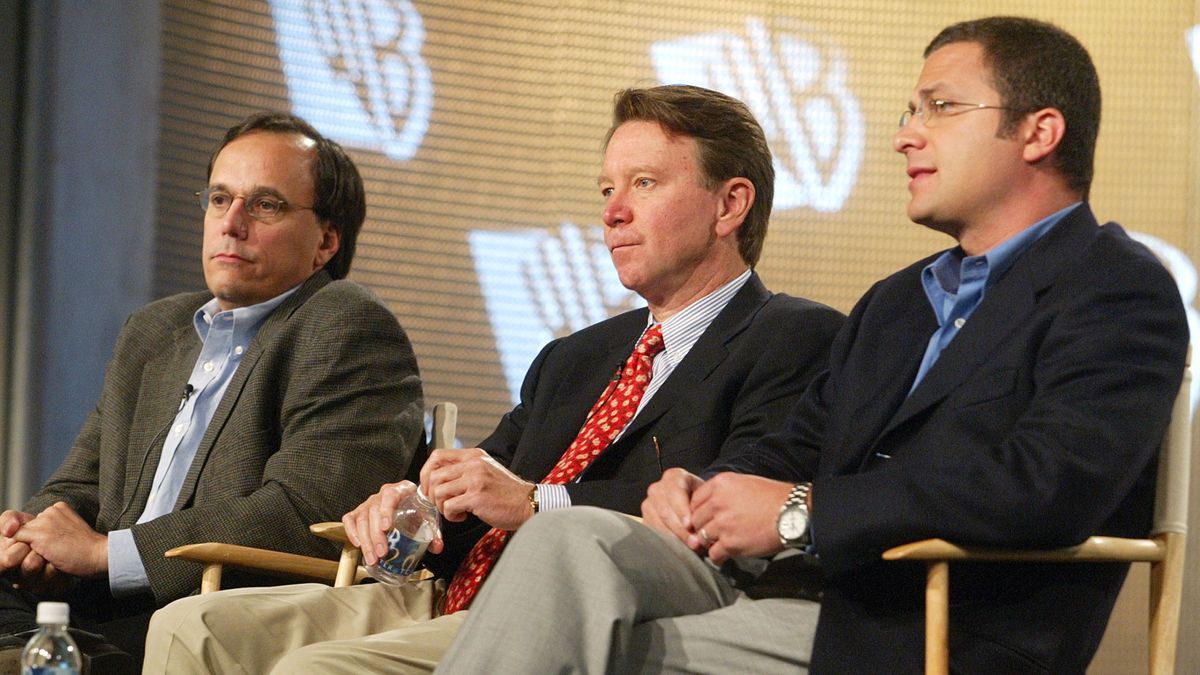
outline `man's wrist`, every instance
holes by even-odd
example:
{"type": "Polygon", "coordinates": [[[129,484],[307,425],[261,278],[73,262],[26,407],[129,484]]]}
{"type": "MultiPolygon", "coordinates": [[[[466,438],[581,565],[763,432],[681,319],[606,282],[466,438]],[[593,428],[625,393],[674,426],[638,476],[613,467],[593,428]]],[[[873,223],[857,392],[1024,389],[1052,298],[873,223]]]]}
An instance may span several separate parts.
{"type": "Polygon", "coordinates": [[[534,484],[529,492],[528,497],[531,509],[531,516],[537,514],[540,509],[540,505],[538,485],[534,484]]]}
{"type": "Polygon", "coordinates": [[[808,546],[810,538],[810,519],[808,507],[811,484],[806,482],[793,485],[785,501],[781,507],[776,525],[780,543],[784,548],[801,549],[808,546]]]}

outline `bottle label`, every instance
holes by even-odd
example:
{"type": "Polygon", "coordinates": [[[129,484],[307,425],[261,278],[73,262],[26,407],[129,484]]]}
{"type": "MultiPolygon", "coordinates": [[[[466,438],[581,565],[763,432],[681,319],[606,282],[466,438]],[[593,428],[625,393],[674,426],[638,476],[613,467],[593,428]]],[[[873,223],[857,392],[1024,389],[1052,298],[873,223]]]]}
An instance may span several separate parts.
{"type": "Polygon", "coordinates": [[[388,535],[389,552],[377,563],[379,567],[393,574],[401,576],[408,576],[415,571],[429,544],[429,540],[416,540],[393,528],[388,535]]]}

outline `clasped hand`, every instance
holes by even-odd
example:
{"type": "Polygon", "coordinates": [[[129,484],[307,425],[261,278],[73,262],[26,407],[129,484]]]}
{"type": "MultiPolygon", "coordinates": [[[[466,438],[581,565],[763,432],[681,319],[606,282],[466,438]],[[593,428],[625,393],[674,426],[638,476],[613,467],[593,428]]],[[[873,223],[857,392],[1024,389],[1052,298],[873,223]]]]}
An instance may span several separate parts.
{"type": "Polygon", "coordinates": [[[757,557],[773,555],[783,549],[776,525],[779,512],[792,486],[788,483],[745,474],[721,473],[706,481],[682,469],[673,468],[666,471],[660,480],[650,486],[642,506],[643,521],[648,525],[677,537],[691,549],[719,564],[732,557],[757,557]]]}
{"type": "Polygon", "coordinates": [[[57,595],[71,583],[73,577],[86,578],[101,576],[107,572],[107,537],[94,531],[70,506],[63,502],[57,502],[36,516],[14,510],[7,510],[0,514],[0,570],[15,575],[20,586],[49,595],[57,595]]]}

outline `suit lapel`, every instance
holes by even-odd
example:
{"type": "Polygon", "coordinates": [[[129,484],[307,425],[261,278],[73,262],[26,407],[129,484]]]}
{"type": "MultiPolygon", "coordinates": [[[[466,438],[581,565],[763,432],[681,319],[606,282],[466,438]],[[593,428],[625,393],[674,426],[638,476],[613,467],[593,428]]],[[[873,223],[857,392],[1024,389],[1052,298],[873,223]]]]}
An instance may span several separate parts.
{"type": "Polygon", "coordinates": [[[722,363],[729,353],[727,344],[749,326],[754,317],[771,296],[757,275],[753,274],[718,315],[671,374],[667,381],[662,385],[613,446],[617,446],[628,439],[636,438],[640,432],[677,406],[686,406],[691,399],[690,393],[697,391],[707,377],[722,363]]]}
{"type": "Polygon", "coordinates": [[[634,348],[641,331],[646,323],[647,310],[643,309],[636,312],[627,324],[623,324],[594,341],[590,351],[598,357],[567,372],[545,375],[553,378],[552,403],[541,418],[541,423],[527,427],[520,445],[529,448],[528,452],[518,451],[510,468],[516,474],[531,480],[544,480],[579,433],[591,408],[634,348]]]}
{"type": "Polygon", "coordinates": [[[198,356],[202,344],[189,320],[173,332],[170,347],[158,357],[147,362],[142,375],[142,387],[140,395],[147,401],[146,413],[139,418],[130,432],[128,443],[129,452],[123,494],[124,501],[130,505],[118,526],[126,526],[132,523],[144,510],[165,440],[166,431],[176,414],[187,378],[198,356]]]}
{"type": "Polygon", "coordinates": [[[241,396],[249,378],[263,354],[266,346],[271,344],[275,335],[287,324],[293,314],[318,290],[332,280],[326,271],[320,270],[309,279],[269,315],[250,343],[207,427],[182,486],[174,508],[178,510],[185,508],[194,493],[201,471],[241,396]]]}
{"type": "MultiPolygon", "coordinates": [[[[899,301],[868,311],[888,317],[880,326],[865,328],[856,339],[855,360],[848,370],[857,379],[848,395],[839,397],[843,405],[852,406],[851,413],[843,417],[845,424],[839,426],[843,441],[831,439],[837,446],[859,449],[870,449],[905,401],[920,364],[928,338],[937,328],[936,318],[922,291],[916,286],[913,291],[903,293],[899,301]],[[875,337],[868,341],[860,337],[868,332],[875,337]],[[868,344],[870,352],[860,351],[868,344]]],[[[858,465],[860,457],[846,457],[852,468],[858,465]]]]}
{"type": "Polygon", "coordinates": [[[921,412],[937,404],[956,388],[976,373],[980,365],[992,356],[1013,330],[1032,314],[1043,291],[1053,283],[1063,268],[1071,263],[1098,233],[1097,222],[1086,204],[1069,214],[1049,232],[1031,246],[996,283],[987,290],[983,301],[960,332],[946,348],[918,386],[903,402],[882,432],[881,437],[921,412]]]}

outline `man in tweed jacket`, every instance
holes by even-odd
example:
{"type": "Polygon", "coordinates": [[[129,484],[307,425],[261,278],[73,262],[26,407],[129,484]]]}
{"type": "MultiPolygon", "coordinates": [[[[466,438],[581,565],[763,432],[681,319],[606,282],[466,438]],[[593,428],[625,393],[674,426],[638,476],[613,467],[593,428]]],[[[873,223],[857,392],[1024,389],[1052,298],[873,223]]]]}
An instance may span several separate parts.
{"type": "Polygon", "coordinates": [[[230,129],[209,165],[209,187],[198,195],[205,212],[203,266],[209,292],[181,294],[149,304],[129,317],[119,337],[96,409],[89,415],[65,462],[23,509],[0,514],[0,565],[9,574],[0,589],[0,630],[10,634],[33,627],[34,602],[57,597],[72,603],[72,623],[93,628],[136,657],[152,609],[196,590],[201,572],[193,563],[164,559],[163,552],[182,543],[212,540],[329,557],[336,551],[307,533],[308,523],[336,519],[373,492],[382,479],[404,474],[422,438],[422,390],[411,345],[390,311],[366,289],[345,279],[366,209],[361,177],[342,149],[294,116],[264,112],[230,129]]]}

